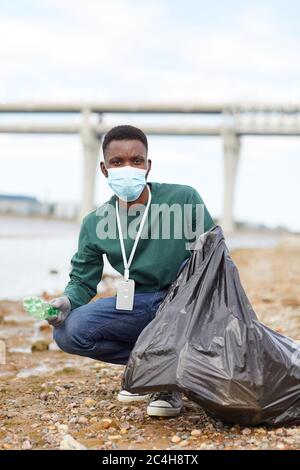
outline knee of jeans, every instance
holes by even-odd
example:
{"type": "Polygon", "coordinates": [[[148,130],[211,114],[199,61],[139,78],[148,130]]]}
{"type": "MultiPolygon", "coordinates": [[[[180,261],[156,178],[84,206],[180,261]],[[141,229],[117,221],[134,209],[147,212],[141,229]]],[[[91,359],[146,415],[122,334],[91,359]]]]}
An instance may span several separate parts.
{"type": "Polygon", "coordinates": [[[62,326],[54,329],[53,336],[54,340],[61,350],[68,353],[71,353],[75,350],[87,348],[90,348],[94,342],[90,339],[89,334],[86,328],[83,328],[83,322],[77,321],[75,316],[73,317],[70,315],[66,320],[62,326]]]}
{"type": "Polygon", "coordinates": [[[61,327],[57,328],[54,328],[53,334],[53,338],[56,343],[61,350],[67,353],[72,353],[74,349],[74,343],[73,338],[68,335],[65,328],[61,327]]]}
{"type": "Polygon", "coordinates": [[[69,347],[68,343],[66,339],[66,335],[63,327],[59,327],[61,328],[54,328],[53,333],[53,338],[57,345],[62,351],[69,352],[69,347]]]}

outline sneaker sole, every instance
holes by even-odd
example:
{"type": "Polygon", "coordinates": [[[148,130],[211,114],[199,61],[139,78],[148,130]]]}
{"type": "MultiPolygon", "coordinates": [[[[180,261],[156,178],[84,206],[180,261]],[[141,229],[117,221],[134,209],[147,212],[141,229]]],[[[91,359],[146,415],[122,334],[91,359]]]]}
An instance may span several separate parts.
{"type": "Polygon", "coordinates": [[[170,408],[156,407],[149,405],[147,408],[147,413],[149,416],[168,417],[178,416],[180,413],[182,408],[170,408]]]}
{"type": "Polygon", "coordinates": [[[145,395],[141,395],[134,397],[126,396],[122,395],[118,395],[117,398],[118,401],[123,402],[130,402],[139,401],[143,401],[151,397],[150,396],[149,394],[145,395]]]}

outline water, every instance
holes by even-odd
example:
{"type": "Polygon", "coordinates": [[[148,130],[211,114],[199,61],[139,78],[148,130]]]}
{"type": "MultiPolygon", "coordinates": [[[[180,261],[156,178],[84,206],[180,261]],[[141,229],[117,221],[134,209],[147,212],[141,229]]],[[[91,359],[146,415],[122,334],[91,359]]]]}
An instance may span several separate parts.
{"type": "MultiPolygon", "coordinates": [[[[77,248],[78,237],[80,225],[74,222],[10,217],[0,217],[0,299],[19,300],[26,296],[33,295],[40,295],[44,291],[54,295],[61,293],[69,280],[70,260],[77,248]]],[[[252,247],[270,247],[276,245],[279,236],[275,234],[243,234],[239,233],[225,238],[229,249],[252,247]]],[[[105,259],[104,272],[114,275],[118,274],[105,259]]],[[[101,291],[101,282],[99,287],[101,291]]]]}
{"type": "MultiPolygon", "coordinates": [[[[77,248],[78,237],[80,225],[72,222],[8,217],[0,217],[0,299],[19,300],[25,296],[34,295],[40,295],[44,291],[54,295],[60,293],[64,288],[69,280],[70,260],[77,248]]],[[[117,273],[105,259],[104,272],[111,274],[117,273]]]]}
{"type": "Polygon", "coordinates": [[[230,251],[240,248],[268,248],[275,247],[278,243],[279,239],[279,235],[274,233],[275,234],[257,233],[237,233],[231,235],[227,237],[225,235],[225,240],[228,247],[230,251]]]}
{"type": "Polygon", "coordinates": [[[24,296],[29,295],[39,295],[45,290],[51,293],[61,290],[68,281],[68,273],[70,268],[69,261],[74,251],[75,237],[66,235],[65,237],[45,238],[0,238],[0,257],[1,261],[0,268],[0,299],[19,299],[24,296]],[[55,270],[56,274],[51,274],[51,270],[55,270]]]}

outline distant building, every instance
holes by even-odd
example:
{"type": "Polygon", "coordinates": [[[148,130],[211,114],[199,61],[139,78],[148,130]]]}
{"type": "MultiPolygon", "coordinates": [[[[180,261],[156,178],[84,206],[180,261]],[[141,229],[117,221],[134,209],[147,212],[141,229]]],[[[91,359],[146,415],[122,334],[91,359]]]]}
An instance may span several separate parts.
{"type": "Polygon", "coordinates": [[[73,201],[59,201],[52,204],[51,205],[51,209],[49,210],[49,214],[62,219],[76,219],[76,218],[78,214],[79,208],[77,203],[73,201]]]}
{"type": "Polygon", "coordinates": [[[0,194],[0,214],[25,215],[44,216],[48,216],[61,219],[70,220],[76,219],[79,210],[78,203],[73,201],[41,202],[36,197],[29,196],[10,194],[0,194]]]}
{"type": "Polygon", "coordinates": [[[44,211],[42,209],[43,207],[42,203],[35,197],[21,195],[7,194],[0,194],[0,213],[3,214],[33,215],[40,214],[44,211]]]}

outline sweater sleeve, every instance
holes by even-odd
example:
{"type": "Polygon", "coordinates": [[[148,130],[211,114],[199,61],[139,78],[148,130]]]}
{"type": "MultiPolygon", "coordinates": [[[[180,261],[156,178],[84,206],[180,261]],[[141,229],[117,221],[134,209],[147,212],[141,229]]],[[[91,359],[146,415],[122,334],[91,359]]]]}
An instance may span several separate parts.
{"type": "Polygon", "coordinates": [[[194,233],[197,233],[197,237],[203,233],[204,233],[212,228],[215,224],[215,223],[208,210],[202,198],[198,192],[194,189],[192,197],[193,208],[192,209],[192,224],[194,233]]]}
{"type": "Polygon", "coordinates": [[[64,294],[68,297],[71,303],[71,308],[74,309],[87,303],[97,294],[97,286],[101,279],[103,270],[103,254],[91,243],[87,227],[83,221],[80,231],[77,251],[73,256],[71,260],[71,270],[69,275],[70,280],[64,290],[64,294]]]}

